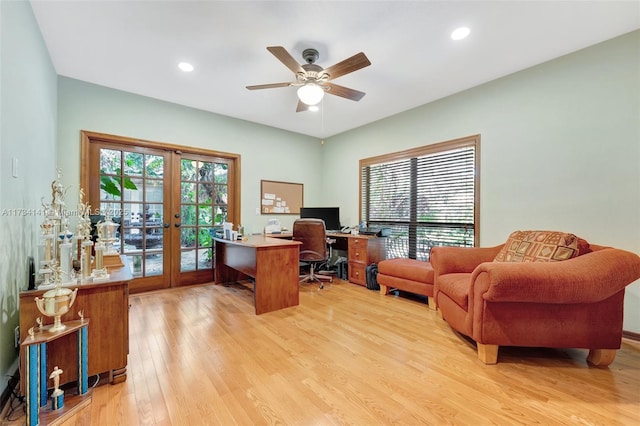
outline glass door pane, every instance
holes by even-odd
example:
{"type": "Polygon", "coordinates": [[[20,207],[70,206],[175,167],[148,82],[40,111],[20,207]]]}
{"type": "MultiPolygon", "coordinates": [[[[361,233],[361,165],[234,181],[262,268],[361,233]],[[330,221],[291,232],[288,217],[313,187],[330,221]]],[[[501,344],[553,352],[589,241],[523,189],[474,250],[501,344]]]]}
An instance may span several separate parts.
{"type": "Polygon", "coordinates": [[[115,222],[119,223],[118,238],[114,248],[121,254],[126,256],[134,278],[138,279],[155,277],[148,280],[134,280],[137,286],[156,288],[168,287],[170,282],[169,275],[165,273],[169,264],[164,254],[165,242],[169,240],[165,234],[164,214],[165,182],[165,158],[163,154],[151,153],[141,150],[112,149],[102,148],[99,150],[100,166],[100,215],[111,215],[115,222]]]}
{"type": "Polygon", "coordinates": [[[216,228],[221,228],[222,222],[226,221],[227,205],[227,164],[195,159],[181,158],[180,163],[180,212],[182,220],[181,225],[180,248],[181,254],[180,271],[185,272],[212,269],[213,249],[212,238],[216,228]]]}

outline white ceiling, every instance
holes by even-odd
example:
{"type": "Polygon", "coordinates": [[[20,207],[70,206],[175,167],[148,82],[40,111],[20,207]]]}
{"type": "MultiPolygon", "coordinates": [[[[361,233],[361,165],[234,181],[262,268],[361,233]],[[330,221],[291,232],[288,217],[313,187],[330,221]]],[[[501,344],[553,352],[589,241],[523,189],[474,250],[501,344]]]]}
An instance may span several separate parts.
{"type": "Polygon", "coordinates": [[[320,138],[328,137],[375,121],[640,28],[640,1],[219,1],[31,0],[32,6],[57,73],[64,76],[320,138]],[[248,91],[246,85],[294,81],[294,74],[266,50],[266,46],[283,46],[302,64],[301,52],[311,46],[321,53],[317,64],[325,68],[362,51],[373,65],[336,79],[337,84],[367,93],[359,103],[329,94],[325,96],[319,112],[295,112],[297,101],[295,87],[248,91]],[[449,34],[459,26],[470,26],[471,35],[463,41],[452,41],[449,34]],[[196,68],[192,73],[184,73],[176,68],[179,61],[190,61],[196,68]]]}

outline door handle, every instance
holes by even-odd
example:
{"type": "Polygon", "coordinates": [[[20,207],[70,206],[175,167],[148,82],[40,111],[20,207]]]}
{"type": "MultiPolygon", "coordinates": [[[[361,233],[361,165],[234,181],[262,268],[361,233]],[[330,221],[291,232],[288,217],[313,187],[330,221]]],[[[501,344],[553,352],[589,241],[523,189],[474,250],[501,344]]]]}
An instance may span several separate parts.
{"type": "Polygon", "coordinates": [[[170,226],[170,224],[169,223],[165,223],[163,224],[164,228],[169,228],[170,226]]]}
{"type": "Polygon", "coordinates": [[[177,228],[178,228],[182,225],[180,224],[182,223],[178,222],[173,225],[177,228]]]}

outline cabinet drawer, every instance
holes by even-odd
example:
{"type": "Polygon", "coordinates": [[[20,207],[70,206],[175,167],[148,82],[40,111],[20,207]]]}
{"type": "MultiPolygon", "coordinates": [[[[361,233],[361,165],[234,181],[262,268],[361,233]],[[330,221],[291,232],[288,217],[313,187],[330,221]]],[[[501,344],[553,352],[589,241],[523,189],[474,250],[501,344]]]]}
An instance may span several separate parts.
{"type": "Polygon", "coordinates": [[[349,238],[349,249],[354,248],[359,248],[366,249],[367,247],[368,239],[366,238],[357,237],[355,238],[349,238]]]}
{"type": "Polygon", "coordinates": [[[361,285],[366,285],[366,277],[365,264],[358,262],[349,262],[348,266],[348,270],[349,282],[361,285]]]}
{"type": "Polygon", "coordinates": [[[349,241],[348,260],[350,261],[367,262],[367,239],[350,239],[349,241]]]}

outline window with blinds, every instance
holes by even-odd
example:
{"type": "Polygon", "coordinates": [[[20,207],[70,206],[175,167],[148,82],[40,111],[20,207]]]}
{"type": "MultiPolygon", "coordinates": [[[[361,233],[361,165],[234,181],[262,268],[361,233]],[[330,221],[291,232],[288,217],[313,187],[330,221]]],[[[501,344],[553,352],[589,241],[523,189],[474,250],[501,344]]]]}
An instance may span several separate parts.
{"type": "Polygon", "coordinates": [[[404,257],[428,261],[431,247],[444,245],[451,246],[475,246],[478,239],[479,209],[479,134],[471,137],[459,139],[368,159],[360,160],[360,171],[361,219],[371,227],[389,227],[392,235],[387,239],[387,258],[404,257]]]}

